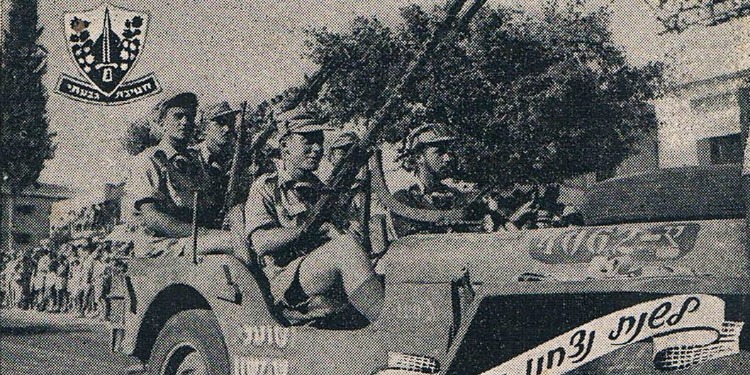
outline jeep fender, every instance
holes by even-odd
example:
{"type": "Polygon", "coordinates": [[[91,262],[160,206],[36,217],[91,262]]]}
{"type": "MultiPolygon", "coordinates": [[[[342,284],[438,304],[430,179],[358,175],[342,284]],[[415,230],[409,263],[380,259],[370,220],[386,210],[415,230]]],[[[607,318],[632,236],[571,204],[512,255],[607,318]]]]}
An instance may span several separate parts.
{"type": "Polygon", "coordinates": [[[243,263],[234,257],[226,255],[210,255],[205,257],[197,264],[193,264],[187,257],[150,259],[137,259],[130,262],[126,282],[129,296],[125,305],[124,336],[120,348],[121,353],[135,356],[144,362],[148,360],[152,347],[161,329],[169,318],[178,312],[193,309],[203,309],[212,311],[218,319],[225,343],[230,355],[239,351],[246,340],[246,324],[258,326],[279,326],[278,322],[271,316],[257,283],[243,263]]]}

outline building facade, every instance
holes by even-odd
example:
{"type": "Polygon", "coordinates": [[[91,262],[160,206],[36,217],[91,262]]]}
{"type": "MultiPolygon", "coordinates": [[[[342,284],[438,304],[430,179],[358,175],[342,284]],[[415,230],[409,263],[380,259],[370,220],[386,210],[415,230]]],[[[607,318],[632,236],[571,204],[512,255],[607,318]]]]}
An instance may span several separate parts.
{"type": "Polygon", "coordinates": [[[9,254],[15,252],[22,252],[37,246],[42,239],[49,238],[50,233],[49,228],[51,211],[54,203],[71,197],[73,193],[71,189],[58,185],[41,183],[23,190],[21,194],[13,196],[5,187],[0,195],[0,209],[2,213],[0,221],[0,240],[2,244],[2,251],[9,254]]]}
{"type": "Polygon", "coordinates": [[[742,162],[744,140],[747,133],[747,112],[748,94],[747,83],[750,78],[750,68],[710,78],[691,82],[671,87],[662,98],[656,101],[657,112],[661,123],[659,129],[659,166],[663,168],[738,163],[742,162]]]}
{"type": "Polygon", "coordinates": [[[57,240],[63,240],[95,236],[103,236],[109,233],[114,226],[120,222],[120,203],[124,193],[124,183],[116,184],[106,183],[94,189],[89,189],[71,198],[53,203],[50,216],[50,231],[57,240]]]}

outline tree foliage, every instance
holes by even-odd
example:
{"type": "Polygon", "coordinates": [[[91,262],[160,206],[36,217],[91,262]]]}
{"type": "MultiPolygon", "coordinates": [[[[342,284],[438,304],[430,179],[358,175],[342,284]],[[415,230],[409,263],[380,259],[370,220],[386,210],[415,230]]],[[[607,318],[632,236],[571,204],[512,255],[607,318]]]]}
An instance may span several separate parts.
{"type": "MultiPolygon", "coordinates": [[[[638,140],[656,128],[655,112],[649,101],[655,97],[662,82],[662,65],[655,63],[636,68],[627,62],[623,51],[616,46],[609,30],[609,17],[606,10],[586,11],[581,0],[564,4],[550,1],[541,13],[533,14],[502,7],[482,10],[456,39],[442,45],[423,69],[418,83],[408,89],[399,108],[392,114],[383,139],[392,142],[400,139],[423,120],[447,123],[460,139],[455,146],[463,179],[506,186],[515,183],[555,183],[581,174],[613,168],[624,159],[638,140]]],[[[388,27],[376,18],[357,18],[345,33],[339,33],[324,29],[310,30],[309,57],[318,64],[344,56],[344,62],[331,78],[317,102],[338,123],[363,121],[372,115],[426,39],[444,11],[440,7],[427,11],[413,5],[401,10],[402,22],[396,27],[388,27]]]]}
{"type": "Polygon", "coordinates": [[[2,102],[0,106],[2,114],[2,143],[0,147],[0,168],[2,172],[3,184],[16,194],[36,181],[44,165],[44,161],[52,158],[54,154],[53,133],[48,132],[48,121],[45,108],[47,96],[41,80],[46,71],[46,49],[37,42],[43,30],[38,27],[37,0],[11,0],[9,13],[7,30],[4,31],[4,43],[0,57],[2,102]]]}

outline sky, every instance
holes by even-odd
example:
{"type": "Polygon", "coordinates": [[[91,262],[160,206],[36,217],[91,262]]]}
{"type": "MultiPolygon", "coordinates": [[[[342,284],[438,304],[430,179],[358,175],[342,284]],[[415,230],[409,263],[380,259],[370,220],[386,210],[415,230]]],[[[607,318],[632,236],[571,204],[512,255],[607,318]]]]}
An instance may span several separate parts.
{"type": "MultiPolygon", "coordinates": [[[[149,13],[150,19],[142,53],[127,80],[131,80],[153,72],[164,92],[155,96],[120,106],[104,106],[81,103],[53,93],[61,73],[80,77],[67,49],[62,23],[63,13],[97,8],[102,1],[75,1],[41,0],[39,9],[41,26],[45,28],[40,41],[48,50],[48,72],[43,79],[49,95],[47,109],[51,130],[57,133],[55,141],[58,145],[55,158],[46,163],[39,181],[66,185],[82,190],[99,187],[106,182],[120,182],[124,178],[129,157],[117,141],[130,122],[145,115],[156,102],[168,95],[187,90],[198,94],[201,104],[208,105],[224,99],[234,104],[247,100],[250,107],[279,93],[286,88],[301,83],[305,75],[316,68],[304,56],[305,29],[324,27],[337,31],[344,30],[356,16],[376,16],[390,25],[398,21],[398,9],[412,3],[429,6],[443,2],[428,0],[231,0],[215,1],[179,0],[111,0],[111,5],[149,13]]],[[[655,59],[673,64],[672,72],[678,82],[703,78],[748,67],[750,44],[748,21],[742,20],[717,27],[692,29],[678,35],[658,35],[662,28],[649,8],[642,1],[624,0],[589,0],[589,6],[607,5],[612,12],[612,30],[615,41],[624,49],[630,62],[639,66],[655,59]]],[[[544,1],[490,0],[487,6],[507,5],[537,11],[544,1]]]]}

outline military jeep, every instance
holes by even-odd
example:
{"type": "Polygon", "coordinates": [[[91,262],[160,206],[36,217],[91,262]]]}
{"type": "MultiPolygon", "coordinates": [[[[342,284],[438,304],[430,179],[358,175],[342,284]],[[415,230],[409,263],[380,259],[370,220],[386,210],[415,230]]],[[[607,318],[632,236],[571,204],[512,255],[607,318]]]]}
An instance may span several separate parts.
{"type": "Polygon", "coordinates": [[[111,292],[112,350],[138,358],[144,365],[138,370],[152,374],[236,374],[365,375],[369,374],[520,375],[563,374],[655,374],[678,369],[683,374],[744,374],[750,372],[750,336],[742,324],[750,319],[750,258],[745,246],[744,200],[738,166],[665,170],[618,178],[599,183],[589,193],[583,208],[586,226],[497,233],[456,233],[406,236],[389,243],[379,239],[387,250],[376,268],[385,276],[386,305],[377,321],[369,322],[345,312],[295,325],[270,303],[266,282],[257,268],[231,255],[205,255],[195,264],[190,257],[129,260],[127,272],[111,292]]]}

